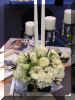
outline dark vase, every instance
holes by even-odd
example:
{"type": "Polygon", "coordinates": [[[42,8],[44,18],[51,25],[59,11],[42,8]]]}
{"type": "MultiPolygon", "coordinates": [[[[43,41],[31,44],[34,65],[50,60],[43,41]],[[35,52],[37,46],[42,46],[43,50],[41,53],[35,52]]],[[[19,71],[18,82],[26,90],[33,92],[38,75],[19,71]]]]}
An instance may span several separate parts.
{"type": "Polygon", "coordinates": [[[50,92],[51,88],[50,85],[49,87],[43,88],[42,89],[38,88],[38,91],[41,92],[50,92]]]}
{"type": "Polygon", "coordinates": [[[29,92],[33,92],[34,90],[34,86],[31,84],[29,84],[27,88],[28,93],[29,92]]]}
{"type": "MultiPolygon", "coordinates": [[[[51,88],[51,86],[44,88],[41,89],[36,87],[37,91],[40,92],[50,92],[51,88]]],[[[34,88],[35,90],[34,85],[30,84],[29,84],[27,89],[29,93],[30,92],[34,92],[34,88]]]]}

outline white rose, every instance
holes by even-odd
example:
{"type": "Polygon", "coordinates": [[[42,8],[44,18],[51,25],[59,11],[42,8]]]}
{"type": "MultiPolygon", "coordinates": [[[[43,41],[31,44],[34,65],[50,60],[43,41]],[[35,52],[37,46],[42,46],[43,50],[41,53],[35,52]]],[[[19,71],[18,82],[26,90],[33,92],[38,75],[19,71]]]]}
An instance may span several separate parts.
{"type": "Polygon", "coordinates": [[[45,46],[41,45],[36,49],[36,52],[38,57],[42,56],[46,56],[48,51],[48,50],[45,46]]]}
{"type": "Polygon", "coordinates": [[[37,63],[37,57],[35,52],[30,52],[30,58],[32,63],[37,63]]]}
{"type": "Polygon", "coordinates": [[[49,59],[47,57],[44,57],[40,58],[39,62],[39,66],[44,67],[49,65],[49,59]]]}

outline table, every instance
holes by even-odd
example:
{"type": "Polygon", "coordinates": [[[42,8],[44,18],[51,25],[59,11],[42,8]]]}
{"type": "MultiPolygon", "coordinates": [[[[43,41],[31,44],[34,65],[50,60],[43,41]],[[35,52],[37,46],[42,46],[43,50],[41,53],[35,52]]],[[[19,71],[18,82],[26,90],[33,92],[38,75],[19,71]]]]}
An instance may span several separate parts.
{"type": "MultiPolygon", "coordinates": [[[[32,48],[34,45],[34,41],[30,40],[29,41],[21,39],[12,38],[11,37],[5,45],[5,51],[4,49],[5,55],[5,59],[9,57],[11,55],[16,54],[17,55],[21,52],[26,50],[27,48],[27,43],[31,43],[29,44],[32,48]],[[10,50],[10,54],[9,52],[10,50]]],[[[66,66],[65,71],[66,75],[65,73],[65,77],[63,83],[64,86],[63,89],[60,90],[52,94],[55,96],[63,96],[68,94],[71,93],[71,68],[69,63],[68,65],[64,65],[66,66]]],[[[12,75],[11,73],[10,78],[8,75],[8,79],[7,77],[4,84],[5,96],[9,96],[9,93],[11,84],[12,76],[11,78],[12,75]]],[[[58,47],[48,47],[51,48],[60,48],[61,50],[65,50],[65,51],[69,50],[71,52],[69,48],[65,48],[61,47],[62,48],[58,47]]],[[[11,64],[9,63],[8,63],[9,65],[11,64]]]]}

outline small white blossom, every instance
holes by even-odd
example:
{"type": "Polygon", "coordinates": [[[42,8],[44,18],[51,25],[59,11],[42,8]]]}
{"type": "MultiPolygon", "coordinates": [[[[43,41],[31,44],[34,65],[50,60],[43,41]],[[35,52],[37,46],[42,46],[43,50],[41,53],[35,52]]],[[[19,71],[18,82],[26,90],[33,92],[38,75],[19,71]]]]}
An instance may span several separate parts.
{"type": "Polygon", "coordinates": [[[44,67],[49,65],[49,59],[47,57],[44,57],[40,58],[39,62],[39,66],[44,67]]]}
{"type": "Polygon", "coordinates": [[[30,58],[32,63],[37,63],[37,57],[35,52],[30,52],[30,58]]]}
{"type": "Polygon", "coordinates": [[[36,52],[38,57],[42,56],[43,57],[47,55],[48,50],[45,46],[41,45],[36,49],[36,52]]]}

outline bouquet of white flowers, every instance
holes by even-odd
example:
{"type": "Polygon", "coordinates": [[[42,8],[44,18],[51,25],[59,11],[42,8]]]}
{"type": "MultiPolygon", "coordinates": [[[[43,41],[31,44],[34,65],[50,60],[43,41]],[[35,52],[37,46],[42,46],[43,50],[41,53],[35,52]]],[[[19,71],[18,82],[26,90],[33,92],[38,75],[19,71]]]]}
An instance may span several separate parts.
{"type": "Polygon", "coordinates": [[[52,50],[48,50],[45,46],[40,45],[36,50],[33,50],[29,52],[25,52],[25,53],[19,55],[17,60],[16,63],[16,67],[17,65],[15,72],[14,71],[14,76],[15,80],[17,80],[19,82],[23,82],[25,86],[28,86],[29,84],[33,84],[32,85],[37,87],[37,88],[41,89],[51,86],[52,82],[56,82],[54,83],[58,84],[63,80],[64,76],[64,67],[61,61],[60,57],[57,52],[53,49],[52,50]]]}

